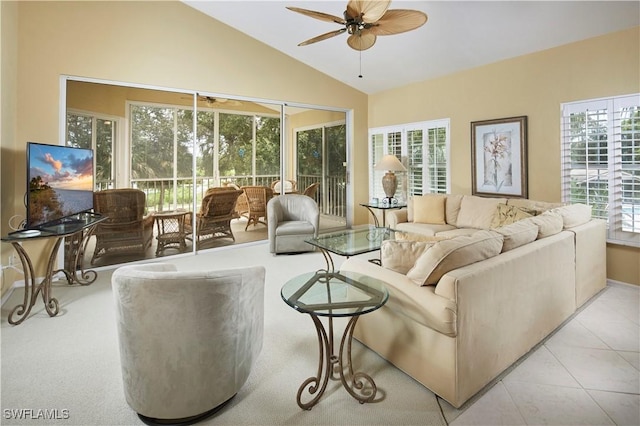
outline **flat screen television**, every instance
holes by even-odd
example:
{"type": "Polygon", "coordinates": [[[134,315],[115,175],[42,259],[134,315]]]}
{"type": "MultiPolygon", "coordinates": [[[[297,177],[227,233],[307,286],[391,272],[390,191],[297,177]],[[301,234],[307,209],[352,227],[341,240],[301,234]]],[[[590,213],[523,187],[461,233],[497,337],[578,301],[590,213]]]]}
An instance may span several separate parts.
{"type": "Polygon", "coordinates": [[[64,221],[64,219],[93,209],[94,164],[93,159],[93,150],[82,148],[28,142],[26,155],[27,159],[27,195],[26,200],[27,214],[26,229],[37,229],[64,221]]]}

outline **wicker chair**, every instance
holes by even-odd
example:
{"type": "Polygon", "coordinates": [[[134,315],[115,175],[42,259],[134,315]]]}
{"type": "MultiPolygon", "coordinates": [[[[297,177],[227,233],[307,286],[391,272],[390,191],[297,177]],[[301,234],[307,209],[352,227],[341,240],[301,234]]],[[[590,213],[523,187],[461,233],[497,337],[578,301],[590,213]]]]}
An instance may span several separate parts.
{"type": "Polygon", "coordinates": [[[320,185],[321,184],[317,182],[311,184],[304,190],[303,195],[309,196],[310,197],[314,199],[317,191],[320,185]]]}
{"type": "MultiPolygon", "coordinates": [[[[231,187],[215,187],[206,191],[200,210],[196,216],[196,235],[198,247],[201,243],[223,238],[230,238],[235,240],[230,224],[231,220],[237,217],[236,210],[236,203],[243,190],[236,190],[231,187]]],[[[187,232],[192,232],[192,227],[190,221],[185,227],[187,232]]]]}
{"type": "Polygon", "coordinates": [[[154,219],[152,215],[145,216],[146,198],[145,193],[137,189],[128,188],[124,189],[112,189],[94,192],[94,211],[107,217],[106,221],[99,223],[94,231],[96,242],[91,264],[94,264],[97,259],[108,254],[133,253],[143,255],[151,245],[153,236],[153,227],[154,219]]]}
{"type": "Polygon", "coordinates": [[[284,185],[282,185],[280,180],[273,181],[271,184],[271,188],[275,194],[280,194],[282,191],[281,187],[284,189],[284,193],[297,193],[297,185],[295,180],[288,179],[284,181],[284,185]]]}
{"type": "MultiPolygon", "coordinates": [[[[244,191],[238,198],[236,202],[235,213],[234,218],[240,218],[248,214],[248,202],[245,194],[244,195],[244,191]]],[[[222,188],[229,188],[238,190],[242,190],[236,184],[230,183],[226,183],[222,188]]]]}
{"type": "Polygon", "coordinates": [[[242,215],[248,219],[245,231],[248,229],[249,225],[253,224],[254,226],[258,223],[263,223],[266,227],[266,218],[267,214],[266,207],[267,203],[273,196],[273,191],[271,188],[264,186],[244,186],[240,188],[243,190],[248,202],[248,212],[242,215]],[[260,220],[260,218],[265,218],[265,221],[260,220]]]}

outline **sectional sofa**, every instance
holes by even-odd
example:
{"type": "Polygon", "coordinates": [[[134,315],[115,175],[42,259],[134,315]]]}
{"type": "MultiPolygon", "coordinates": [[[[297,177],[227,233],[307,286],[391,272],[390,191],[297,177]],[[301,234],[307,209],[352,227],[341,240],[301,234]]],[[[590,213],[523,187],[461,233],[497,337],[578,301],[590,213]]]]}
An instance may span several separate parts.
{"type": "Polygon", "coordinates": [[[591,208],[584,205],[560,205],[521,199],[485,198],[467,195],[426,195],[410,199],[407,208],[387,215],[389,226],[396,231],[396,240],[384,242],[381,249],[381,267],[373,267],[371,263],[352,257],[343,263],[341,270],[354,271],[377,277],[387,283],[390,295],[387,305],[360,318],[354,333],[357,339],[454,406],[458,408],[551,333],[606,284],[606,229],[604,221],[591,218],[591,208]]]}

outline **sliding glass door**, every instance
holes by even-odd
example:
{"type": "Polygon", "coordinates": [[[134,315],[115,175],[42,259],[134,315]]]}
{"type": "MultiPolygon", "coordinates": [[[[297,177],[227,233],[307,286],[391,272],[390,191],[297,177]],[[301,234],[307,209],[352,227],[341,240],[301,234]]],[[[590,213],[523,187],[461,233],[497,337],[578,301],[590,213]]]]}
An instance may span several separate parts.
{"type": "MultiPolygon", "coordinates": [[[[346,227],[347,184],[346,175],[346,112],[305,106],[297,107],[274,102],[216,98],[213,94],[191,93],[89,82],[68,78],[66,96],[67,108],[65,134],[66,144],[93,148],[96,153],[96,190],[131,187],[140,189],[146,194],[146,214],[154,214],[180,209],[190,212],[192,223],[208,188],[231,185],[240,186],[250,185],[271,186],[278,180],[287,179],[297,181],[297,190],[301,193],[312,183],[321,185],[314,195],[322,210],[321,229],[324,223],[330,222],[330,227],[346,227]]],[[[266,228],[262,225],[251,229],[255,238],[267,239],[266,228]]],[[[104,264],[121,263],[128,259],[108,259],[105,255],[104,264]]],[[[156,251],[149,249],[142,258],[156,257],[156,251]]],[[[195,245],[187,244],[187,251],[196,251],[195,245]]],[[[234,244],[233,238],[222,244],[234,244]]],[[[244,219],[236,217],[234,224],[244,219]]]]}

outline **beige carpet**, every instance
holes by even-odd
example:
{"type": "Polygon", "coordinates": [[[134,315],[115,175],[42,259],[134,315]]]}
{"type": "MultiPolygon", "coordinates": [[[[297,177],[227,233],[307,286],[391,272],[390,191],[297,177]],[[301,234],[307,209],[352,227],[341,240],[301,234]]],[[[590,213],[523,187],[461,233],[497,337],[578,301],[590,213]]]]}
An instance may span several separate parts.
{"type": "MultiPolygon", "coordinates": [[[[358,404],[341,386],[339,382],[330,381],[326,392],[318,404],[310,411],[303,411],[296,405],[296,393],[301,383],[316,372],[317,366],[317,340],[311,319],[287,306],[280,298],[280,288],[290,277],[325,266],[320,253],[277,256],[270,255],[265,242],[236,246],[210,251],[194,256],[190,255],[166,259],[184,270],[200,270],[263,264],[267,270],[265,304],[265,339],[262,352],[246,384],[230,404],[215,416],[202,423],[212,425],[444,425],[445,421],[435,396],[428,390],[360,344],[354,343],[353,356],[356,369],[367,372],[375,379],[379,393],[374,403],[358,404]]],[[[137,425],[142,423],[126,403],[122,387],[110,278],[112,271],[101,269],[98,281],[87,287],[71,287],[62,282],[55,283],[52,294],[60,301],[61,311],[55,318],[48,317],[39,299],[29,318],[16,327],[7,323],[8,312],[22,300],[23,289],[16,289],[2,308],[1,339],[1,390],[2,424],[73,425],[137,425]],[[8,418],[7,413],[21,413],[32,419],[22,420],[8,418]],[[36,418],[47,414],[59,419],[36,418]]],[[[338,265],[343,259],[336,256],[335,260],[338,265]]]]}

